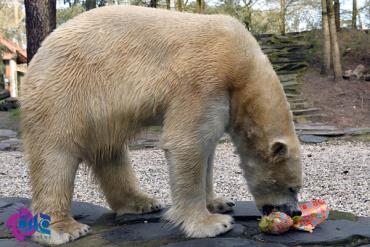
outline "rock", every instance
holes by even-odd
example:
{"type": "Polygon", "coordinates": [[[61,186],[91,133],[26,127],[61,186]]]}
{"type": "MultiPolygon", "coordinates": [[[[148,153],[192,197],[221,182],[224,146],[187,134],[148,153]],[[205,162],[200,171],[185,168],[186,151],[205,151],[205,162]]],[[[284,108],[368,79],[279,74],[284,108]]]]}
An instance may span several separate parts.
{"type": "Polygon", "coordinates": [[[353,73],[352,70],[346,70],[345,72],[344,70],[343,78],[346,79],[350,79],[353,73]]]}
{"type": "Polygon", "coordinates": [[[0,239],[0,246],[3,247],[39,247],[43,246],[34,242],[28,241],[21,242],[14,239],[0,239]]]}
{"type": "Polygon", "coordinates": [[[257,218],[261,217],[261,213],[258,210],[254,202],[250,201],[244,201],[242,202],[236,202],[236,204],[232,211],[228,213],[232,216],[237,220],[244,220],[259,219],[257,218]]]}
{"type": "Polygon", "coordinates": [[[22,143],[21,140],[15,138],[11,138],[6,140],[0,141],[0,151],[13,151],[18,149],[22,143]]]}
{"type": "Polygon", "coordinates": [[[327,137],[311,135],[299,135],[300,142],[301,141],[305,143],[320,143],[325,142],[329,139],[327,137]]]}
{"type": "Polygon", "coordinates": [[[248,246],[253,247],[284,247],[285,245],[278,244],[272,243],[274,244],[268,243],[263,243],[251,240],[246,239],[234,238],[225,238],[223,239],[208,238],[204,239],[196,239],[185,241],[167,244],[168,245],[162,245],[162,247],[223,247],[225,246],[242,247],[248,246]]]}
{"type": "MultiPolygon", "coordinates": [[[[124,224],[137,223],[149,222],[150,223],[157,222],[161,221],[163,213],[168,209],[164,209],[158,212],[145,214],[127,214],[116,216],[113,214],[110,215],[108,214],[98,220],[100,224],[104,222],[106,223],[114,221],[114,225],[120,225],[124,224]]],[[[234,208],[229,214],[235,218],[233,219],[240,220],[247,220],[256,219],[262,216],[252,201],[248,201],[246,202],[236,202],[236,206],[234,208]]]]}
{"type": "MultiPolygon", "coordinates": [[[[277,236],[263,234],[258,231],[258,221],[260,214],[253,202],[237,202],[234,210],[229,213],[235,220],[234,228],[230,231],[214,238],[196,239],[189,239],[177,228],[161,220],[160,216],[163,212],[141,215],[127,215],[116,217],[109,209],[82,202],[72,202],[72,215],[81,222],[92,225],[93,232],[85,237],[69,243],[69,247],[77,247],[88,246],[93,247],[104,246],[108,247],[123,246],[167,246],[171,247],[194,246],[272,246],[304,246],[308,245],[323,246],[357,246],[370,243],[370,217],[357,217],[349,213],[334,211],[330,213],[329,220],[315,229],[313,233],[298,231],[290,231],[285,234],[277,236]]],[[[42,246],[28,240],[23,242],[16,241],[5,227],[4,223],[10,215],[17,212],[22,207],[29,207],[30,200],[23,198],[0,198],[0,246],[27,246],[34,247],[42,246]]]]}
{"type": "Polygon", "coordinates": [[[10,97],[10,92],[8,91],[3,90],[1,91],[0,92],[0,100],[6,99],[6,98],[10,97]]]}
{"type": "Polygon", "coordinates": [[[355,222],[347,220],[329,220],[320,225],[311,233],[304,232],[300,231],[290,231],[285,234],[276,236],[277,235],[273,235],[261,234],[255,237],[256,240],[267,242],[280,243],[290,245],[307,245],[305,244],[314,245],[330,245],[339,244],[339,246],[343,246],[351,243],[360,239],[364,241],[370,241],[370,228],[366,225],[360,222],[355,222]]]}
{"type": "Polygon", "coordinates": [[[355,68],[355,69],[352,74],[358,79],[361,79],[364,75],[366,71],[366,69],[364,65],[360,64],[355,68]]]}
{"type": "Polygon", "coordinates": [[[0,129],[0,138],[6,138],[6,139],[10,138],[14,138],[18,135],[17,134],[15,131],[7,129],[0,129]]]}
{"type": "MultiPolygon", "coordinates": [[[[111,218],[114,222],[114,224],[123,225],[121,224],[137,223],[141,223],[148,222],[152,223],[155,222],[159,222],[162,218],[163,213],[167,210],[165,209],[162,210],[157,212],[144,214],[126,214],[118,216],[112,215],[110,215],[111,218]]],[[[107,222],[106,218],[105,221],[107,222]]]]}
{"type": "Polygon", "coordinates": [[[364,80],[366,81],[370,81],[370,73],[368,73],[364,75],[364,80]]]}
{"type": "Polygon", "coordinates": [[[347,133],[345,134],[354,135],[363,135],[370,134],[370,128],[346,128],[344,131],[347,133]]]}
{"type": "MultiPolygon", "coordinates": [[[[109,209],[89,203],[81,202],[72,202],[72,209],[71,209],[73,217],[77,220],[82,223],[89,224],[94,224],[99,218],[108,213],[111,212],[109,209]]],[[[29,208],[30,206],[31,200],[26,198],[10,197],[0,198],[0,234],[2,231],[3,224],[11,214],[17,213],[20,208],[24,207],[29,208]]]]}
{"type": "Polygon", "coordinates": [[[107,240],[111,242],[119,244],[125,241],[139,241],[158,240],[162,240],[167,239],[165,240],[174,239],[185,238],[182,232],[178,229],[167,223],[163,222],[157,223],[140,223],[134,224],[124,225],[116,229],[102,233],[102,237],[107,240]]]}

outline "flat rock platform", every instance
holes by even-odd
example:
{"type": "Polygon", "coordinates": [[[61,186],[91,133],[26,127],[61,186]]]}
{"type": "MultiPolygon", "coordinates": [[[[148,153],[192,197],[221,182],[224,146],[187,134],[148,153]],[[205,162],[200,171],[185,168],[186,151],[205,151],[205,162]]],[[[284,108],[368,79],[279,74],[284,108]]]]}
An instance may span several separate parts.
{"type": "MultiPolygon", "coordinates": [[[[258,220],[261,216],[253,202],[248,201],[244,202],[237,202],[233,211],[229,213],[236,220],[233,230],[216,238],[194,239],[187,238],[177,229],[162,220],[161,216],[166,209],[157,213],[138,215],[124,215],[118,217],[108,209],[84,202],[73,202],[72,211],[74,218],[83,223],[89,224],[93,230],[91,234],[61,246],[76,247],[96,247],[100,246],[111,247],[127,247],[131,246],[140,247],[154,247],[158,246],[175,247],[217,247],[226,246],[239,247],[244,246],[273,247],[296,246],[353,246],[370,247],[370,217],[358,217],[352,214],[338,211],[331,211],[329,220],[316,228],[313,233],[309,233],[293,230],[278,236],[263,234],[258,229],[258,220]]],[[[0,199],[0,247],[14,247],[23,246],[36,247],[40,245],[29,240],[19,241],[15,239],[5,225],[7,218],[18,211],[21,207],[30,207],[30,200],[24,198],[6,197],[0,199]]]]}

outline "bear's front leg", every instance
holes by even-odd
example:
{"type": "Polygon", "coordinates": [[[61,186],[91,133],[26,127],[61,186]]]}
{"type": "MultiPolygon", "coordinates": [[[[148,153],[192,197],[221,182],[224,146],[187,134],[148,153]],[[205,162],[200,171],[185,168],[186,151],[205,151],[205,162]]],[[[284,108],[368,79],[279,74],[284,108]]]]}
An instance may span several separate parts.
{"type": "Polygon", "coordinates": [[[215,152],[215,148],[214,148],[208,158],[207,165],[206,186],[206,190],[207,206],[208,210],[212,213],[224,213],[232,210],[232,209],[235,205],[235,203],[231,200],[221,197],[217,197],[214,191],[213,184],[213,163],[215,152]]]}
{"type": "Polygon", "coordinates": [[[220,106],[214,104],[210,107],[201,106],[195,107],[196,103],[193,98],[192,102],[188,104],[183,104],[170,110],[166,116],[163,130],[162,143],[169,166],[170,176],[170,182],[173,206],[166,212],[165,218],[176,225],[181,227],[187,236],[196,238],[213,237],[228,231],[232,229],[233,223],[233,219],[229,215],[215,214],[210,213],[207,208],[206,187],[207,162],[225,128],[228,108],[224,106],[223,102],[219,100],[220,106]],[[192,109],[186,109],[187,106],[192,107],[192,109]]]}

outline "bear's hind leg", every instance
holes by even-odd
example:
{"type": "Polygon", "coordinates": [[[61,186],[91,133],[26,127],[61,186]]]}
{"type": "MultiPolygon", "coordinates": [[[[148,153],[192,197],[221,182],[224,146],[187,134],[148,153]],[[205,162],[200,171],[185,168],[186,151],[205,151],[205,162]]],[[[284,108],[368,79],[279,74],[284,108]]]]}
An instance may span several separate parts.
{"type": "Polygon", "coordinates": [[[230,211],[235,205],[235,204],[232,200],[226,199],[222,197],[217,197],[215,193],[214,194],[213,181],[213,164],[214,160],[215,150],[212,150],[211,153],[208,158],[207,165],[206,186],[206,187],[207,209],[212,213],[224,213],[230,211]]]}
{"type": "Polygon", "coordinates": [[[163,207],[161,205],[157,200],[150,197],[144,192],[139,187],[137,179],[128,158],[128,149],[125,149],[122,153],[121,157],[105,164],[94,164],[93,167],[94,174],[98,181],[103,191],[107,201],[113,211],[114,211],[119,215],[127,213],[135,214],[148,213],[158,211],[163,207]]]}
{"type": "Polygon", "coordinates": [[[56,245],[66,243],[89,233],[91,228],[88,225],[82,224],[73,219],[70,213],[71,204],[73,192],[75,175],[79,164],[79,160],[68,153],[58,150],[44,152],[40,155],[34,155],[30,157],[30,169],[32,192],[32,209],[33,213],[40,213],[47,214],[51,217],[51,221],[49,227],[51,234],[47,235],[37,232],[32,237],[34,241],[49,245],[56,245]]]}

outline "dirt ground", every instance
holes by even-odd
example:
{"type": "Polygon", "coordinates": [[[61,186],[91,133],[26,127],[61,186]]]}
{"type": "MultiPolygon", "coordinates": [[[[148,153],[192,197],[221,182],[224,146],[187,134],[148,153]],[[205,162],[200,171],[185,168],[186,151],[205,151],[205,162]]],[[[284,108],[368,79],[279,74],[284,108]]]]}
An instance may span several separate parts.
{"type": "Polygon", "coordinates": [[[370,127],[370,82],[366,81],[352,80],[343,80],[339,82],[334,82],[332,77],[327,77],[320,75],[320,71],[315,68],[309,68],[302,78],[304,82],[302,88],[302,96],[315,107],[320,108],[320,113],[324,115],[318,121],[331,125],[344,128],[349,127],[370,127]]]}

